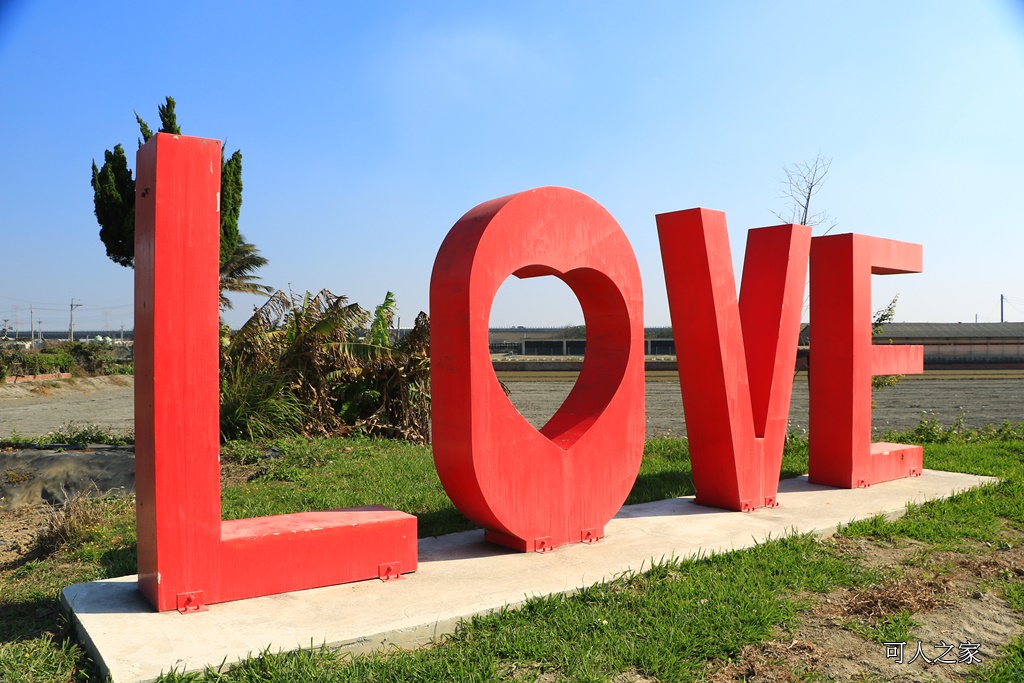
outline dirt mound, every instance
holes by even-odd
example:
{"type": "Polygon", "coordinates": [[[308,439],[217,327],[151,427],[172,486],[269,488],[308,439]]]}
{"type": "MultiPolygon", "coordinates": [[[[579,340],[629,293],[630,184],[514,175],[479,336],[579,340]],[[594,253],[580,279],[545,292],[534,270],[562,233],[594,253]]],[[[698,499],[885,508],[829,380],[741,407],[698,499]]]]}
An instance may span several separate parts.
{"type": "Polygon", "coordinates": [[[76,395],[107,391],[131,390],[134,385],[134,377],[130,375],[105,376],[78,378],[69,378],[29,381],[15,383],[0,383],[0,399],[8,399],[37,398],[55,396],[76,395]]]}
{"type": "Polygon", "coordinates": [[[8,510],[43,503],[60,505],[76,493],[98,491],[102,493],[112,491],[130,493],[134,491],[135,473],[134,451],[129,448],[97,448],[62,452],[30,449],[0,454],[0,509],[8,510]]]}

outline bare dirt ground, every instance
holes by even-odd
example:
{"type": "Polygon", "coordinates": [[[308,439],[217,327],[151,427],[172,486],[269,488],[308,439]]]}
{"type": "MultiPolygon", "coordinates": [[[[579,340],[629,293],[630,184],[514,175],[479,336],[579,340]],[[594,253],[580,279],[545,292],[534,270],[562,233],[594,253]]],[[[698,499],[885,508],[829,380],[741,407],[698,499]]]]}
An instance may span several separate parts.
{"type": "Polygon", "coordinates": [[[746,647],[733,662],[709,662],[707,681],[713,683],[737,681],[792,682],[805,679],[795,674],[812,672],[831,681],[961,681],[977,665],[987,662],[1004,646],[1024,633],[1019,614],[991,587],[995,579],[1010,576],[1017,580],[1024,574],[1024,552],[1018,544],[1020,533],[1006,530],[1015,537],[1004,549],[979,548],[972,554],[941,552],[922,558],[917,543],[905,541],[898,545],[860,539],[822,540],[826,543],[836,543],[841,553],[868,567],[894,572],[889,579],[864,589],[837,589],[825,595],[808,596],[797,626],[766,642],[746,647]],[[888,646],[871,638],[866,629],[903,611],[917,624],[910,629],[911,639],[902,646],[888,646]]]}
{"type": "MultiPolygon", "coordinates": [[[[1024,371],[931,371],[923,375],[906,377],[896,385],[874,393],[873,425],[877,431],[913,428],[924,416],[938,418],[941,424],[948,425],[964,413],[967,427],[978,427],[991,423],[1024,421],[1024,371]]],[[[108,430],[121,431],[132,429],[134,421],[133,377],[107,377],[0,386],[0,439],[8,437],[13,429],[23,436],[42,436],[70,422],[96,425],[108,430]]],[[[546,373],[502,373],[501,378],[511,391],[510,400],[536,426],[542,426],[567,396],[575,380],[575,373],[550,372],[546,373]]],[[[647,436],[686,435],[678,378],[673,372],[648,373],[646,385],[647,436]]],[[[808,427],[808,386],[805,375],[795,379],[789,428],[800,431],[808,427]]]]}
{"type": "Polygon", "coordinates": [[[11,510],[0,510],[0,570],[4,569],[29,555],[33,550],[36,537],[46,526],[51,507],[42,503],[11,510]]]}
{"type": "Polygon", "coordinates": [[[9,438],[13,431],[24,437],[43,436],[69,423],[92,424],[109,431],[120,432],[132,430],[134,422],[134,376],[110,376],[105,377],[42,381],[17,384],[0,384],[0,440],[9,438]]]}
{"type": "MultiPolygon", "coordinates": [[[[896,385],[874,392],[873,427],[881,433],[889,429],[902,430],[913,428],[924,417],[937,419],[946,427],[964,413],[966,426],[975,428],[992,423],[1024,421],[1024,371],[934,371],[922,375],[905,377],[896,385]]],[[[541,427],[562,403],[571,390],[576,377],[575,373],[502,373],[501,378],[510,391],[509,399],[534,426],[541,427]]],[[[646,387],[647,437],[686,436],[685,423],[678,377],[675,373],[648,373],[646,387]]],[[[809,422],[809,400],[806,376],[802,372],[794,382],[789,429],[799,431],[807,430],[809,422]]]]}
{"type": "MultiPolygon", "coordinates": [[[[35,536],[45,525],[52,504],[60,504],[77,492],[95,489],[132,491],[134,483],[134,458],[131,450],[116,449],[49,451],[0,449],[0,567],[30,553],[35,536]]],[[[134,420],[134,378],[130,376],[54,380],[16,384],[0,384],[0,441],[8,439],[15,433],[23,437],[43,436],[70,423],[97,425],[108,431],[121,432],[133,429],[134,420]]]]}

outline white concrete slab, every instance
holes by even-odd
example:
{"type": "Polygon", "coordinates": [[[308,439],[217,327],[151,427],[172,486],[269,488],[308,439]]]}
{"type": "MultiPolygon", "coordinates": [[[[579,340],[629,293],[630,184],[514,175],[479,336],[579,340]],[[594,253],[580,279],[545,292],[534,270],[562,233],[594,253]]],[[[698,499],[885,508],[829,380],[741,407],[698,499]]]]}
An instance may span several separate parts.
{"type": "Polygon", "coordinates": [[[278,652],[323,644],[359,653],[387,645],[416,647],[453,630],[460,620],[508,605],[518,605],[531,596],[568,592],[650,566],[653,560],[744,548],[794,532],[830,533],[840,524],[879,514],[900,516],[909,504],[947,497],[959,491],[996,481],[992,478],[927,470],[924,476],[879,484],[866,489],[844,490],[809,484],[805,476],[780,483],[779,507],[743,514],[695,505],[689,497],[624,507],[607,526],[605,539],[598,544],[566,546],[547,554],[509,552],[485,543],[482,530],[420,540],[420,570],[397,582],[368,581],[209,606],[209,611],[187,614],[153,612],[137,591],[135,576],[71,586],[62,591],[62,601],[72,616],[84,646],[115,683],[150,681],[169,669],[192,670],[234,662],[267,649],[278,652]]]}

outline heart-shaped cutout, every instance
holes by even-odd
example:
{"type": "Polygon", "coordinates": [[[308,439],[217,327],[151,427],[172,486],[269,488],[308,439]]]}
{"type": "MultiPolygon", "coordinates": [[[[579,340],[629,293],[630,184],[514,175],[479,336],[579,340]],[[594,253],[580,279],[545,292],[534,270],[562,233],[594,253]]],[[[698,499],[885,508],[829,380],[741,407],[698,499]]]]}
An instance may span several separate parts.
{"type": "Polygon", "coordinates": [[[572,391],[580,374],[580,367],[586,352],[586,330],[579,302],[572,290],[557,276],[544,276],[525,278],[510,276],[500,286],[491,308],[489,330],[489,349],[496,374],[513,406],[531,425],[540,430],[548,423],[572,391]]]}

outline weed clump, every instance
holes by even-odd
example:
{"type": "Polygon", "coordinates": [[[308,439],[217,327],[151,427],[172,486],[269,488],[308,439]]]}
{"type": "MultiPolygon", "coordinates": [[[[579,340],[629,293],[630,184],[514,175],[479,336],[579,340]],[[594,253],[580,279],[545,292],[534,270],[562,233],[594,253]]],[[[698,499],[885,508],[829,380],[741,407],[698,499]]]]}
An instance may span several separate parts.
{"type": "Polygon", "coordinates": [[[1000,425],[988,424],[978,429],[965,428],[966,414],[962,412],[947,428],[940,424],[938,415],[923,410],[921,419],[915,427],[906,431],[886,431],[882,437],[884,441],[917,443],[918,444],[934,443],[941,444],[995,442],[1012,442],[1024,440],[1024,422],[1013,423],[1007,420],[1000,425]]]}
{"type": "MultiPolygon", "coordinates": [[[[38,551],[46,556],[66,548],[73,548],[83,544],[91,531],[102,524],[106,517],[102,499],[97,499],[89,495],[90,492],[77,492],[66,499],[63,505],[50,507],[46,514],[46,525],[36,538],[35,545],[38,551]]],[[[94,496],[99,492],[93,491],[94,496]]]]}

